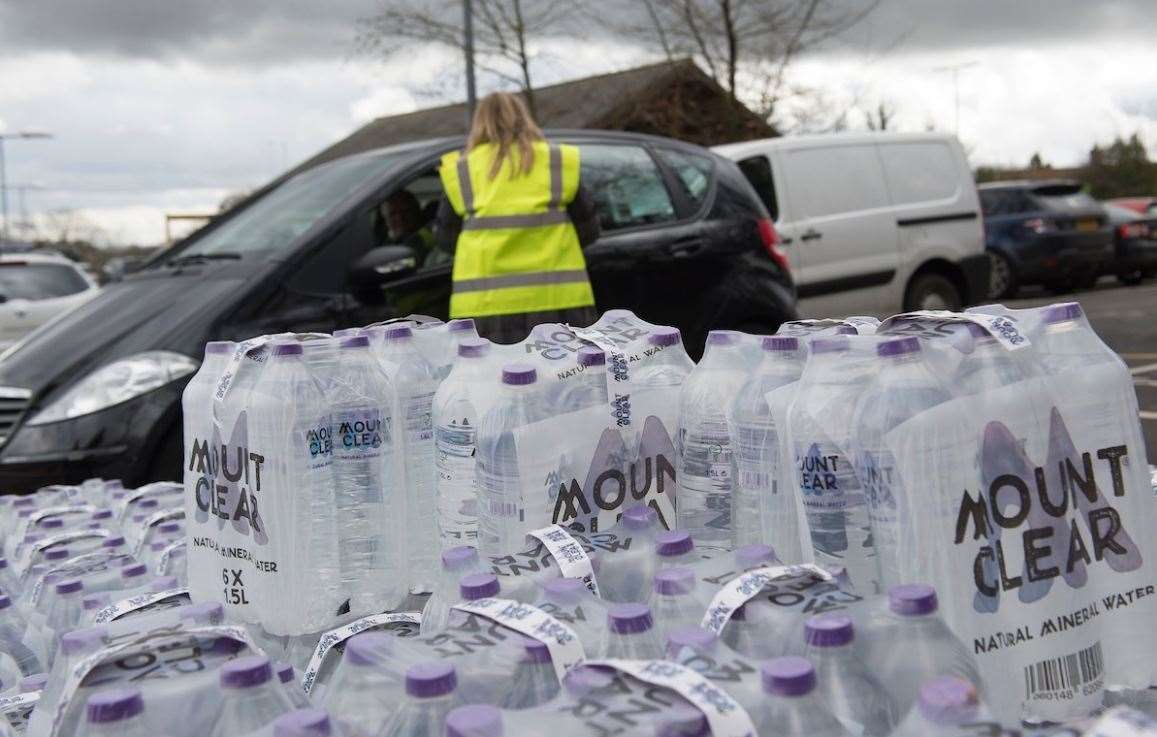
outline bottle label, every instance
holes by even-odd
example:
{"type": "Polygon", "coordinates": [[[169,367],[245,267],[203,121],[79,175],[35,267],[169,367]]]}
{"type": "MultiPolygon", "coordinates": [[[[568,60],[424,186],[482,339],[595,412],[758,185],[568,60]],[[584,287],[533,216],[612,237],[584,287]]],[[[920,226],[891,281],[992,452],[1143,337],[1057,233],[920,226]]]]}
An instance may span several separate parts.
{"type": "Polygon", "coordinates": [[[396,624],[420,625],[421,616],[420,612],[393,612],[367,616],[345,625],[331,630],[321,636],[303,675],[301,685],[306,694],[311,693],[323,665],[330,652],[356,634],[369,630],[396,624]]]}
{"type": "Polygon", "coordinates": [[[575,632],[568,626],[539,608],[508,599],[491,599],[487,598],[453,605],[452,609],[476,615],[495,622],[545,644],[550,652],[553,666],[560,682],[569,669],[585,660],[583,648],[575,632]]]}
{"type": "Polygon", "coordinates": [[[772,605],[798,609],[801,615],[813,616],[863,600],[861,597],[844,590],[839,586],[842,571],[830,572],[811,564],[785,566],[771,566],[751,570],[736,577],[721,588],[713,598],[700,624],[703,628],[720,636],[735,610],[763,594],[772,605]]]}
{"type": "Polygon", "coordinates": [[[538,540],[546,547],[558,565],[562,577],[581,579],[594,596],[601,596],[594,574],[592,562],[581,543],[577,540],[564,528],[558,525],[551,525],[528,533],[528,537],[538,540]]]}
{"type": "Polygon", "coordinates": [[[5,721],[18,736],[26,732],[31,715],[40,699],[42,691],[33,691],[31,692],[19,693],[0,699],[0,711],[5,721]]]}
{"type": "Polygon", "coordinates": [[[968,322],[979,325],[1005,349],[1011,351],[1021,350],[1031,345],[1028,336],[1022,332],[1015,319],[1007,316],[978,313],[959,313],[935,310],[923,310],[901,314],[889,318],[880,324],[878,333],[890,335],[910,335],[927,338],[943,338],[951,334],[950,326],[968,322]]]}
{"type": "Polygon", "coordinates": [[[148,609],[173,608],[191,603],[188,588],[181,587],[148,594],[143,594],[118,601],[108,605],[98,611],[94,618],[94,625],[102,625],[116,620],[130,613],[148,609]]]}
{"type": "Polygon", "coordinates": [[[613,336],[605,334],[604,330],[616,330],[611,325],[604,329],[586,328],[571,328],[572,332],[578,337],[595,345],[604,350],[607,370],[609,408],[612,425],[621,428],[628,428],[632,426],[631,400],[631,379],[630,360],[613,336]]]}
{"type": "Polygon", "coordinates": [[[588,661],[587,665],[609,667],[649,684],[673,690],[700,710],[708,722],[710,733],[716,737],[756,737],[757,733],[753,721],[744,708],[722,689],[709,682],[704,676],[685,666],[666,660],[636,660],[607,659],[603,660],[588,661]]]}

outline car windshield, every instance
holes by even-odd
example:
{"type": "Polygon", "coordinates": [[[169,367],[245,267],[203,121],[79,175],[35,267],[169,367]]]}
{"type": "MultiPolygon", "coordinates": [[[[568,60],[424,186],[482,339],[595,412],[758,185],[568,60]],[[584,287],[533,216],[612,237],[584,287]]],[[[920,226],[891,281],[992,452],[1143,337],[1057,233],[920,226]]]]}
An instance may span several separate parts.
{"type": "Polygon", "coordinates": [[[1056,184],[1039,186],[1032,189],[1032,195],[1044,210],[1064,211],[1096,209],[1098,205],[1097,201],[1088,194],[1082,191],[1080,185],[1074,184],[1056,184]]]}
{"type": "Polygon", "coordinates": [[[174,256],[180,258],[226,254],[244,254],[249,252],[283,249],[311,227],[368,179],[375,178],[393,166],[401,156],[397,154],[369,154],[341,160],[301,173],[272,190],[174,256]]]}
{"type": "Polygon", "coordinates": [[[86,290],[89,285],[74,267],[64,264],[40,263],[10,261],[0,263],[0,296],[7,300],[19,299],[32,300],[40,300],[68,296],[86,290]]]}

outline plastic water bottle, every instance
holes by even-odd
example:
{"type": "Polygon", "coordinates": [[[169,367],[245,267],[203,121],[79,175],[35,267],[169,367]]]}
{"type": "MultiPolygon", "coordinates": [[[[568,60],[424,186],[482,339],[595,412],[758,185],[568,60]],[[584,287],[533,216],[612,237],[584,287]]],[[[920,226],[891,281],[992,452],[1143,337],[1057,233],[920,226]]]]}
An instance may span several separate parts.
{"type": "Polygon", "coordinates": [[[458,683],[457,673],[453,665],[443,661],[416,664],[407,669],[405,677],[405,691],[407,698],[379,733],[379,737],[443,737],[447,715],[461,702],[456,692],[458,683]]]}
{"type": "Polygon", "coordinates": [[[728,412],[746,379],[746,361],[741,344],[741,335],[732,331],[711,331],[708,335],[704,356],[682,386],[679,414],[678,527],[692,533],[699,544],[708,549],[726,550],[733,546],[732,495],[732,443],[728,423],[728,412]]]}
{"type": "Polygon", "coordinates": [[[400,511],[405,507],[397,464],[393,410],[396,399],[394,387],[370,351],[368,336],[342,338],[330,392],[334,425],[334,472],[342,588],[352,615],[376,613],[397,605],[405,594],[402,545],[403,533],[400,511]]]}
{"type": "Polygon", "coordinates": [[[86,703],[84,727],[78,732],[81,737],[145,737],[149,734],[144,723],[144,702],[140,690],[135,688],[112,688],[91,696],[86,703]]]}
{"type": "Polygon", "coordinates": [[[274,664],[274,669],[277,679],[281,683],[290,702],[297,709],[309,708],[310,704],[308,697],[300,686],[294,666],[288,662],[279,662],[274,664]]]}
{"type": "Polygon", "coordinates": [[[466,544],[476,544],[478,535],[478,498],[475,486],[475,457],[481,408],[487,401],[485,396],[492,392],[492,372],[485,358],[490,353],[490,342],[483,338],[464,339],[457,347],[458,358],[446,379],[439,387],[433,402],[433,418],[435,429],[435,457],[437,472],[436,487],[439,533],[443,549],[466,544]]]}
{"type": "Polygon", "coordinates": [[[548,646],[537,639],[522,637],[515,637],[513,645],[520,650],[509,689],[501,705],[505,709],[518,710],[536,707],[552,699],[559,693],[560,687],[548,646]]]}
{"type": "Polygon", "coordinates": [[[986,717],[976,688],[971,682],[953,677],[940,677],[928,681],[920,688],[915,707],[911,709],[893,734],[897,737],[943,737],[947,735],[958,735],[964,732],[960,728],[966,725],[975,725],[986,717]]]}
{"type": "Polygon", "coordinates": [[[551,578],[542,583],[542,591],[539,597],[534,601],[534,605],[572,628],[585,648],[589,657],[604,651],[606,613],[607,604],[593,594],[581,580],[570,578],[551,578]]]}
{"type": "Polygon", "coordinates": [[[221,710],[209,733],[213,737],[233,737],[246,734],[268,725],[281,715],[292,710],[293,706],[280,683],[274,679],[272,665],[267,657],[253,654],[230,661],[221,667],[219,677],[221,689],[221,710]]]}
{"type": "MultiPolygon", "coordinates": [[[[818,690],[833,712],[849,732],[870,737],[887,737],[895,727],[897,720],[896,708],[880,681],[870,672],[853,647],[855,632],[851,617],[839,614],[829,614],[810,618],[805,623],[805,638],[808,658],[816,666],[818,690]]],[[[897,647],[903,647],[903,643],[896,643],[897,647]]]]}
{"type": "Polygon", "coordinates": [[[650,333],[647,337],[648,348],[644,349],[648,359],[632,377],[633,383],[637,386],[647,388],[669,388],[681,386],[696,366],[684,350],[679,329],[668,327],[660,327],[650,333]]]}
{"type": "Polygon", "coordinates": [[[648,595],[652,579],[657,566],[655,551],[655,537],[661,529],[657,513],[647,505],[637,504],[625,509],[618,524],[618,535],[629,540],[629,546],[615,554],[613,564],[599,569],[598,580],[601,594],[606,601],[623,603],[644,601],[648,595]]]}
{"type": "Polygon", "coordinates": [[[923,584],[906,584],[892,587],[888,592],[888,612],[869,629],[864,648],[868,662],[888,691],[900,714],[907,713],[923,684],[936,678],[949,676],[969,682],[979,689],[982,683],[976,662],[966,647],[954,634],[938,613],[938,601],[934,588],[923,584]]]}
{"type": "Polygon", "coordinates": [[[347,641],[342,662],[343,678],[341,684],[335,683],[326,691],[324,707],[335,716],[344,737],[375,737],[392,712],[397,701],[398,683],[382,665],[382,654],[392,652],[391,636],[382,632],[364,632],[354,636],[347,641]]]}
{"type": "Polygon", "coordinates": [[[608,395],[605,351],[595,346],[585,346],[577,351],[577,363],[580,371],[571,381],[564,385],[558,403],[559,414],[578,411],[592,406],[607,406],[608,395]]]}
{"type": "Polygon", "coordinates": [[[82,607],[82,602],[84,595],[84,585],[80,579],[69,579],[54,585],[54,596],[46,617],[47,628],[57,637],[75,628],[79,624],[82,607]]]}
{"type": "Polygon", "coordinates": [[[273,737],[330,737],[334,732],[333,725],[329,714],[320,709],[303,707],[287,713],[277,718],[273,724],[273,737]]]}
{"type": "Polygon", "coordinates": [[[515,430],[546,418],[537,383],[537,371],[529,364],[515,363],[504,367],[502,373],[502,391],[497,404],[484,417],[479,431],[476,473],[479,515],[479,551],[486,557],[508,554],[521,549],[526,532],[535,528],[527,524],[526,505],[540,503],[545,507],[545,500],[523,500],[514,437],[515,430]]]}
{"type": "Polygon", "coordinates": [[[1018,360],[980,325],[970,322],[964,324],[966,332],[971,338],[971,348],[964,352],[956,371],[953,384],[961,394],[974,395],[1022,381],[1030,376],[1028,368],[1018,360]]]}
{"type": "MultiPolygon", "coordinates": [[[[876,380],[861,398],[852,421],[856,436],[856,467],[860,483],[867,500],[867,509],[879,571],[878,583],[882,588],[902,581],[901,558],[926,549],[919,541],[920,531],[906,529],[900,522],[910,516],[905,507],[919,490],[901,488],[901,480],[895,469],[895,459],[884,441],[887,434],[896,427],[925,411],[951,399],[951,393],[943,387],[924,360],[920,341],[912,336],[882,342],[876,347],[879,364],[876,380]]],[[[861,591],[872,592],[863,581],[853,581],[861,591]]]]}
{"type": "Polygon", "coordinates": [[[709,601],[706,592],[701,592],[694,569],[684,566],[674,566],[661,569],[654,575],[653,590],[648,602],[660,640],[664,641],[668,633],[680,627],[699,624],[703,617],[709,601]]]}
{"type": "Polygon", "coordinates": [[[761,340],[763,356],[754,373],[741,388],[732,406],[731,420],[734,434],[733,515],[736,546],[773,539],[790,562],[804,559],[799,543],[798,515],[795,490],[779,488],[781,438],[766,398],[767,393],[798,382],[802,371],[798,340],[792,337],[768,336],[761,340]]]}
{"type": "Polygon", "coordinates": [[[811,663],[805,658],[790,656],[776,658],[761,666],[760,673],[763,690],[767,697],[752,715],[759,735],[780,735],[784,737],[852,737],[823,701],[816,689],[816,672],[811,663]]]}
{"type": "Polygon", "coordinates": [[[398,396],[400,410],[398,415],[401,432],[407,495],[406,500],[406,542],[410,587],[413,592],[430,592],[437,575],[437,545],[432,544],[438,537],[435,490],[434,437],[432,418],[432,403],[437,384],[434,369],[414,346],[412,329],[406,325],[393,325],[386,328],[379,358],[386,367],[398,396]]]}
{"type": "Polygon", "coordinates": [[[493,706],[482,704],[473,704],[454,708],[446,717],[445,737],[504,737],[505,733],[502,712],[493,706]]]}
{"type": "Polygon", "coordinates": [[[9,563],[7,558],[0,557],[0,591],[12,595],[17,592],[17,579],[9,563]]]}
{"type": "Polygon", "coordinates": [[[784,617],[775,611],[775,607],[765,600],[756,598],[737,608],[733,613],[722,634],[723,641],[732,649],[751,659],[762,660],[778,657],[790,652],[786,647],[786,637],[791,634],[798,634],[798,629],[792,627],[790,622],[784,622],[784,617]]]}
{"type": "Polygon", "coordinates": [[[683,529],[658,532],[655,536],[655,547],[657,568],[664,568],[689,565],[699,559],[696,550],[696,542],[691,533],[683,529]]]}
{"type": "Polygon", "coordinates": [[[433,592],[424,605],[422,616],[423,631],[438,632],[446,626],[450,606],[459,600],[459,581],[466,575],[486,572],[475,548],[468,546],[457,546],[444,551],[441,555],[442,569],[433,592]]]}
{"type": "Polygon", "coordinates": [[[607,658],[617,658],[645,660],[662,658],[663,645],[655,629],[651,611],[646,605],[637,603],[614,604],[608,608],[607,617],[608,632],[606,654],[607,658]]]}
{"type": "MultiPolygon", "coordinates": [[[[192,442],[194,438],[203,442],[210,442],[213,435],[213,396],[219,379],[223,371],[230,362],[237,347],[233,341],[212,341],[205,344],[203,362],[184,389],[182,397],[182,408],[184,427],[184,437],[192,442]]],[[[191,471],[186,470],[186,486],[191,471]]]]}

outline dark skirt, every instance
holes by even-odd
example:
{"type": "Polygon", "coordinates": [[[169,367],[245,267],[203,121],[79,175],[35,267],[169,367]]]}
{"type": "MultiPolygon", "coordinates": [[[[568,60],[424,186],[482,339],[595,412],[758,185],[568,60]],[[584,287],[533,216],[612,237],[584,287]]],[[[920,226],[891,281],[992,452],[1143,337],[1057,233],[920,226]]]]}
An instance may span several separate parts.
{"type": "Polygon", "coordinates": [[[594,323],[599,318],[595,306],[584,307],[474,318],[478,334],[496,343],[509,344],[521,342],[528,336],[532,328],[542,323],[563,323],[578,327],[586,327],[594,323]]]}

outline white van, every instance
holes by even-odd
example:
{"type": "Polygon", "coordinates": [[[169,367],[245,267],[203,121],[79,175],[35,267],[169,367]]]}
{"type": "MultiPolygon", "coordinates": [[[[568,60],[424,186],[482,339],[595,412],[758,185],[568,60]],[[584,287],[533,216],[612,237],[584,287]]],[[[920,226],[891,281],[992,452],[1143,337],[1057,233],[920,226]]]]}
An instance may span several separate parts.
{"type": "Polygon", "coordinates": [[[769,211],[791,265],[798,290],[800,315],[806,318],[868,313],[883,316],[916,309],[957,309],[987,298],[989,269],[977,191],[964,151],[955,136],[936,133],[908,134],[878,133],[794,136],[717,146],[714,151],[735,161],[754,186],[769,211]]]}

